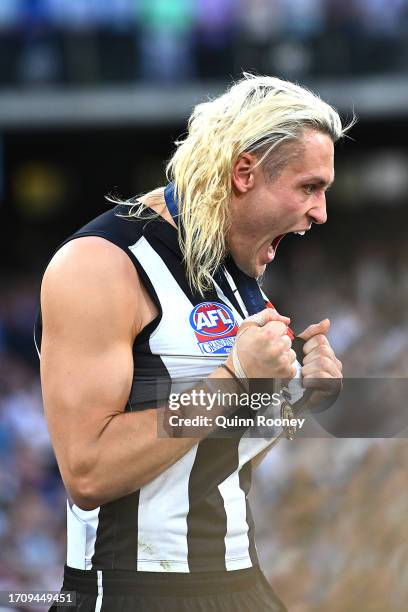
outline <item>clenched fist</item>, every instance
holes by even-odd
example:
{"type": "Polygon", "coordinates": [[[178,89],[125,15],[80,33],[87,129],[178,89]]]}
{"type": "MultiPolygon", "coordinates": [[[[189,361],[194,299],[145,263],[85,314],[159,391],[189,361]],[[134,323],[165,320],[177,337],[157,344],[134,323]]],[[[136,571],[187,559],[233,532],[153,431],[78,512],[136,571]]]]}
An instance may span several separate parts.
{"type": "MultiPolygon", "coordinates": [[[[287,332],[290,319],[278,314],[275,310],[268,308],[254,316],[244,320],[239,329],[235,345],[239,360],[247,378],[292,378],[296,373],[295,361],[296,355],[292,348],[292,342],[287,332]]],[[[226,363],[230,368],[234,369],[232,357],[230,354],[226,363]]]]}
{"type": "Polygon", "coordinates": [[[341,390],[342,368],[342,363],[335,355],[327,338],[327,334],[330,327],[330,322],[327,318],[318,323],[311,325],[303,332],[298,336],[305,341],[303,348],[304,355],[302,367],[303,384],[304,388],[317,389],[333,393],[341,390]]]}

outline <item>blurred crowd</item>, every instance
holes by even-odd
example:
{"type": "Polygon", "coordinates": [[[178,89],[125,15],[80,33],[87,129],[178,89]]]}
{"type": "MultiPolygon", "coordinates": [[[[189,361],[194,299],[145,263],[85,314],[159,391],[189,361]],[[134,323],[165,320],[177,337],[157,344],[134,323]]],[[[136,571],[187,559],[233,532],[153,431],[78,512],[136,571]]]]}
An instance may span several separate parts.
{"type": "Polygon", "coordinates": [[[39,380],[38,358],[34,349],[32,329],[37,306],[38,282],[30,279],[22,279],[12,284],[2,281],[0,295],[0,505],[0,591],[11,588],[54,589],[60,579],[65,543],[63,511],[65,499],[59,474],[50,445],[48,433],[44,418],[39,380]]]}
{"type": "MultiPolygon", "coordinates": [[[[400,575],[408,554],[403,542],[398,542],[398,528],[407,510],[403,484],[403,467],[408,459],[405,440],[384,440],[336,439],[303,439],[277,446],[260,467],[256,477],[254,498],[260,554],[269,575],[283,596],[288,593],[295,612],[324,611],[383,610],[379,607],[354,608],[350,603],[339,604],[347,594],[358,592],[356,581],[361,579],[368,588],[371,582],[377,598],[384,597],[391,587],[396,602],[401,593],[400,575]],[[381,561],[388,558],[395,571],[380,574],[381,561]],[[372,512],[371,523],[367,517],[369,508],[372,512]],[[348,530],[356,535],[348,538],[348,530]],[[387,506],[392,498],[392,509],[387,506]]],[[[44,419],[39,383],[38,360],[32,338],[32,328],[37,306],[39,278],[24,278],[2,282],[0,298],[0,588],[59,588],[65,555],[65,494],[51,449],[44,419]]],[[[265,281],[266,289],[277,307],[286,314],[290,313],[297,332],[313,321],[329,316],[332,322],[330,340],[344,363],[346,377],[408,377],[408,278],[406,245],[402,244],[396,256],[394,235],[380,245],[368,239],[345,257],[340,257],[341,239],[329,247],[316,240],[308,243],[309,238],[292,237],[300,242],[289,246],[286,258],[284,244],[265,281]]],[[[391,601],[387,610],[402,609],[391,601]]]]}
{"type": "Polygon", "coordinates": [[[286,78],[359,75],[371,73],[404,72],[408,66],[408,0],[112,0],[106,3],[95,0],[3,0],[0,4],[0,85],[89,84],[136,81],[170,83],[206,79],[226,79],[226,75],[237,75],[244,69],[267,73],[284,74],[286,78]]]}
{"type": "Polygon", "coordinates": [[[319,438],[282,442],[272,450],[258,468],[251,496],[253,512],[256,520],[258,549],[262,566],[275,589],[285,602],[290,612],[398,612],[405,610],[408,599],[408,547],[402,526],[408,507],[408,499],[404,492],[408,446],[405,439],[349,439],[319,438]]]}

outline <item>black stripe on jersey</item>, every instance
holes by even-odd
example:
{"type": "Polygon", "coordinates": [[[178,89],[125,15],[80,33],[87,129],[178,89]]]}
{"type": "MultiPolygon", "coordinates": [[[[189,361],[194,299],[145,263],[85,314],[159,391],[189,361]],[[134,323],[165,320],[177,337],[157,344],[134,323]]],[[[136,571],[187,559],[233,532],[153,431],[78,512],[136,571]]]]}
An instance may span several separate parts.
{"type": "Polygon", "coordinates": [[[200,442],[189,480],[189,511],[187,517],[188,532],[187,536],[188,544],[188,557],[189,569],[192,573],[196,571],[226,570],[225,554],[225,536],[227,532],[227,519],[222,496],[217,486],[238,468],[238,440],[234,438],[206,438],[200,442]],[[203,565],[203,559],[213,558],[211,569],[203,565]]]}
{"type": "Polygon", "coordinates": [[[92,558],[92,569],[114,569],[118,568],[136,571],[137,566],[138,534],[137,530],[138,518],[139,491],[100,506],[94,554],[92,558]]]}
{"type": "Polygon", "coordinates": [[[255,528],[251,510],[249,503],[248,496],[252,480],[252,464],[249,460],[245,465],[243,465],[239,472],[239,478],[240,488],[245,492],[246,506],[246,519],[248,526],[249,552],[250,558],[253,565],[257,565],[259,563],[255,546],[255,528]]]}
{"type": "Polygon", "coordinates": [[[94,551],[91,561],[92,569],[113,568],[114,566],[114,548],[116,527],[115,516],[115,502],[110,502],[100,507],[98,515],[98,523],[94,551]]]}

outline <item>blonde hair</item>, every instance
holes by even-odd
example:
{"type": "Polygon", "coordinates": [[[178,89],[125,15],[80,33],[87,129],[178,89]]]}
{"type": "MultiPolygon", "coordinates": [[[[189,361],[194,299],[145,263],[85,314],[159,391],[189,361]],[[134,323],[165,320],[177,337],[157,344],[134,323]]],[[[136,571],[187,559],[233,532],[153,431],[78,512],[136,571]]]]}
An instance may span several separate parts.
{"type": "Polygon", "coordinates": [[[268,159],[269,171],[274,160],[279,168],[283,161],[278,152],[286,149],[280,145],[300,138],[304,129],[309,128],[326,133],[335,143],[354,124],[355,118],[344,128],[336,110],[306,89],[295,84],[277,78],[244,73],[243,78],[222,95],[216,99],[197,105],[189,119],[187,136],[182,140],[176,141],[177,149],[167,165],[167,178],[174,182],[181,221],[179,240],[184,259],[188,281],[201,295],[211,286],[213,273],[222,263],[227,253],[226,237],[230,226],[230,204],[232,192],[231,173],[234,164],[243,152],[253,152],[259,156],[257,165],[268,159]]]}

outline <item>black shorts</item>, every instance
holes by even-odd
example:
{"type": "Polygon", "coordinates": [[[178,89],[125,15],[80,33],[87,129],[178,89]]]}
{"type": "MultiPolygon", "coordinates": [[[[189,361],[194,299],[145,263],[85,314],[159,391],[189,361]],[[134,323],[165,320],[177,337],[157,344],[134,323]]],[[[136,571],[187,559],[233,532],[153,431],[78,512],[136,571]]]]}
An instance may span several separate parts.
{"type": "Polygon", "coordinates": [[[78,612],[287,612],[286,608],[274,592],[258,566],[246,569],[227,572],[204,572],[189,574],[183,573],[139,572],[112,570],[98,571],[94,570],[86,571],[75,569],[65,566],[63,591],[76,591],[76,607],[52,606],[49,612],[69,612],[74,610],[78,612]]]}

